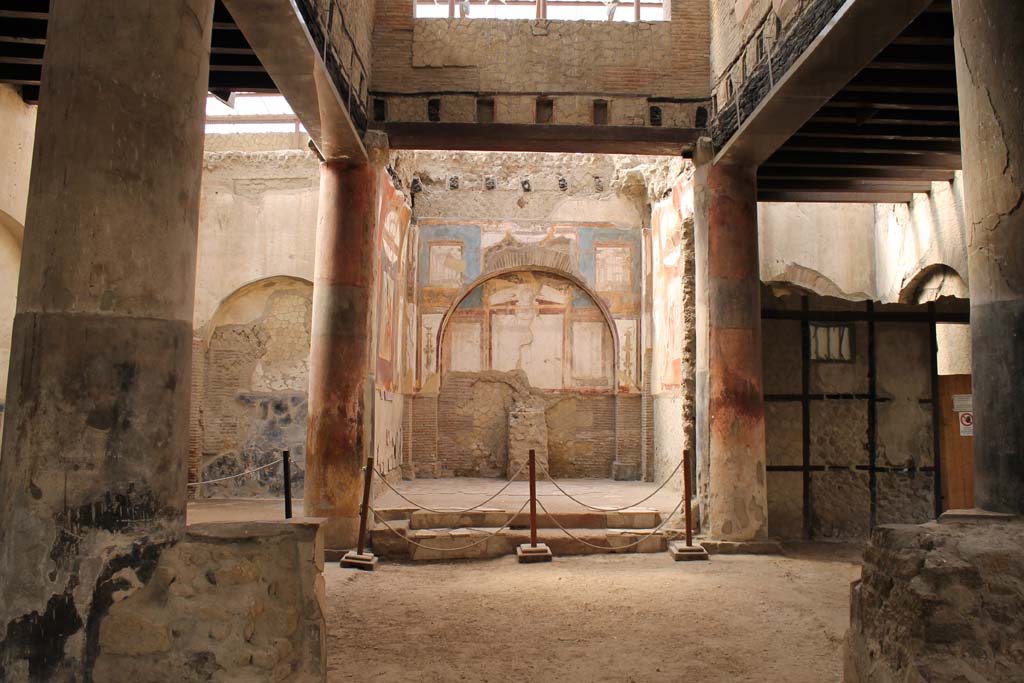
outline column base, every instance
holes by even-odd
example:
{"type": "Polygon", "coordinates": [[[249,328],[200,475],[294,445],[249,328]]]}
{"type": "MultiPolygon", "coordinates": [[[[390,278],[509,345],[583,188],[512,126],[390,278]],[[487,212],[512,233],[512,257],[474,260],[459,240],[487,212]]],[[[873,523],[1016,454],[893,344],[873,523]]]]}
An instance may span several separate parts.
{"type": "Polygon", "coordinates": [[[783,554],[782,543],[776,539],[763,539],[761,540],[733,541],[719,540],[702,540],[701,544],[709,554],[751,554],[758,555],[783,554]]]}
{"type": "Polygon", "coordinates": [[[360,553],[353,551],[349,551],[344,555],[340,561],[341,568],[351,568],[366,571],[373,571],[376,567],[379,559],[373,554],[368,552],[360,553]]]}
{"type": "Polygon", "coordinates": [[[538,543],[535,547],[528,544],[523,544],[517,547],[516,552],[519,563],[529,563],[550,562],[554,558],[550,549],[545,543],[538,543]]]}
{"type": "Polygon", "coordinates": [[[699,544],[688,546],[682,541],[675,541],[668,544],[668,552],[674,561],[706,561],[710,558],[708,552],[699,544]]]}

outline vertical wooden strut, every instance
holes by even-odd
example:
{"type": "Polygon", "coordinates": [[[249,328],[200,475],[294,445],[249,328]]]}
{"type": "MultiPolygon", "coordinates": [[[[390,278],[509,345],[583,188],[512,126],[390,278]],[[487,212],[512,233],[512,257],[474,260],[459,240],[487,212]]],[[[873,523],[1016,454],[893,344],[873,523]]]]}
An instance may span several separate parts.
{"type": "Polygon", "coordinates": [[[360,509],[360,520],[357,543],[357,550],[347,552],[340,561],[340,566],[370,571],[374,570],[378,559],[371,553],[365,553],[365,543],[368,519],[370,511],[369,505],[372,479],[375,467],[374,456],[369,454],[366,463],[362,501],[360,509]]]}
{"type": "Polygon", "coordinates": [[[449,0],[448,4],[449,10],[449,18],[455,18],[456,14],[455,9],[455,0],[449,0]]]}
{"type": "Polygon", "coordinates": [[[293,515],[292,506],[291,481],[290,460],[290,450],[284,450],[282,454],[283,464],[284,491],[285,505],[285,519],[291,519],[293,515]]]}
{"type": "Polygon", "coordinates": [[[531,544],[531,547],[537,548],[537,528],[536,505],[536,481],[535,458],[535,449],[529,449],[530,505],[531,544]]]}
{"type": "Polygon", "coordinates": [[[690,455],[689,450],[684,450],[683,455],[684,500],[683,502],[685,517],[685,540],[687,548],[692,546],[691,496],[692,494],[691,488],[690,455]]]}
{"type": "Polygon", "coordinates": [[[529,470],[530,538],[530,543],[519,545],[516,550],[517,558],[520,563],[530,563],[551,561],[553,555],[547,545],[543,543],[538,543],[537,522],[536,465],[536,457],[535,450],[530,449],[528,458],[529,470]]]}
{"type": "Polygon", "coordinates": [[[369,510],[369,500],[371,489],[371,485],[374,468],[374,455],[369,455],[367,459],[366,470],[362,500],[360,511],[360,525],[359,529],[357,553],[363,556],[365,547],[365,540],[369,510]]]}

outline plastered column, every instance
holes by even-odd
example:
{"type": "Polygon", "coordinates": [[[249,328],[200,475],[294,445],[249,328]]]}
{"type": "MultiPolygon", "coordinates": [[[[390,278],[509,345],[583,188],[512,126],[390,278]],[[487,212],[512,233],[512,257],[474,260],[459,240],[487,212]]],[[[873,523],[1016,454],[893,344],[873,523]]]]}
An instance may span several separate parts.
{"type": "Polygon", "coordinates": [[[377,165],[373,164],[347,165],[341,162],[322,163],[316,242],[310,362],[309,402],[304,509],[308,516],[326,517],[325,542],[328,549],[342,549],[356,546],[363,475],[362,468],[370,448],[373,396],[371,338],[376,256],[377,165]]]}
{"type": "Polygon", "coordinates": [[[176,541],[184,530],[193,300],[204,118],[213,0],[162,0],[156,3],[115,0],[53,0],[50,11],[11,355],[0,481],[0,680],[86,680],[104,641],[100,625],[117,591],[148,582],[162,550],[176,541]]]}
{"type": "Polygon", "coordinates": [[[968,255],[971,308],[972,363],[975,421],[975,497],[977,507],[994,512],[1024,514],[1024,127],[1024,4],[1018,0],[954,0],[956,66],[963,152],[964,200],[969,240],[968,255]]]}
{"type": "Polygon", "coordinates": [[[767,534],[767,515],[759,270],[755,168],[746,166],[710,163],[710,153],[701,145],[695,179],[695,249],[697,316],[697,442],[703,529],[714,540],[743,541],[764,538],[767,534]]]}

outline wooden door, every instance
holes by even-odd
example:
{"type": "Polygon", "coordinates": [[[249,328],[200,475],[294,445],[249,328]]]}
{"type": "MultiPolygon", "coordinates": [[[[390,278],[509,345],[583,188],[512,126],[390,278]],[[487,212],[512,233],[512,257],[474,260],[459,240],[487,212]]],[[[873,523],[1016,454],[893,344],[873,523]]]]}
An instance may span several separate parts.
{"type": "Polygon", "coordinates": [[[939,375],[939,395],[941,415],[941,458],[943,501],[943,510],[974,508],[974,469],[973,436],[961,436],[960,414],[954,410],[954,395],[972,394],[971,375],[939,375]]]}

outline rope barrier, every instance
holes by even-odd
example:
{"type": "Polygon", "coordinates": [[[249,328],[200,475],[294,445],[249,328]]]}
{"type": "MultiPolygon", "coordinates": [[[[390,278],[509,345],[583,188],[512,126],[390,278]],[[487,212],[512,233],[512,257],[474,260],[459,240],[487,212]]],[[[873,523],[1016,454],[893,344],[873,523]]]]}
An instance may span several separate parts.
{"type": "Polygon", "coordinates": [[[191,487],[198,486],[225,481],[254,473],[281,463],[283,462],[282,458],[259,467],[236,474],[216,479],[190,483],[187,485],[191,487]]]}
{"type": "Polygon", "coordinates": [[[666,486],[682,465],[682,461],[680,461],[672,472],[668,476],[665,481],[650,494],[636,503],[629,505],[615,508],[599,507],[593,506],[583,501],[576,498],[563,489],[551,476],[546,467],[542,468],[544,475],[555,487],[559,491],[564,495],[578,504],[584,507],[595,511],[604,512],[614,512],[626,510],[637,506],[652,498],[666,486]]]}
{"type": "MultiPolygon", "coordinates": [[[[502,526],[494,532],[488,532],[485,537],[469,544],[452,548],[440,548],[419,543],[409,538],[393,527],[384,518],[378,517],[377,521],[381,522],[385,527],[401,539],[414,546],[428,550],[438,552],[454,552],[468,549],[486,542],[498,535],[510,526],[516,517],[520,515],[526,507],[530,500],[527,500],[518,511],[512,514],[509,518],[502,526]]],[[[370,511],[376,515],[377,511],[370,506],[370,511]]]]}
{"type": "Polygon", "coordinates": [[[417,503],[406,496],[395,488],[391,483],[387,481],[386,476],[377,469],[375,472],[382,482],[393,492],[406,502],[420,509],[435,513],[444,514],[460,514],[479,509],[499,496],[513,484],[526,466],[526,461],[519,469],[509,480],[505,485],[494,494],[482,502],[472,507],[464,509],[454,509],[444,510],[434,509],[417,503]]]}
{"type": "Polygon", "coordinates": [[[614,546],[610,545],[604,546],[593,544],[578,537],[566,529],[544,506],[538,498],[537,503],[561,531],[577,542],[590,547],[601,550],[624,550],[637,546],[660,531],[681,508],[683,502],[681,499],[673,511],[654,529],[649,533],[642,537],[636,542],[620,546],[616,545],[614,546]]]}

